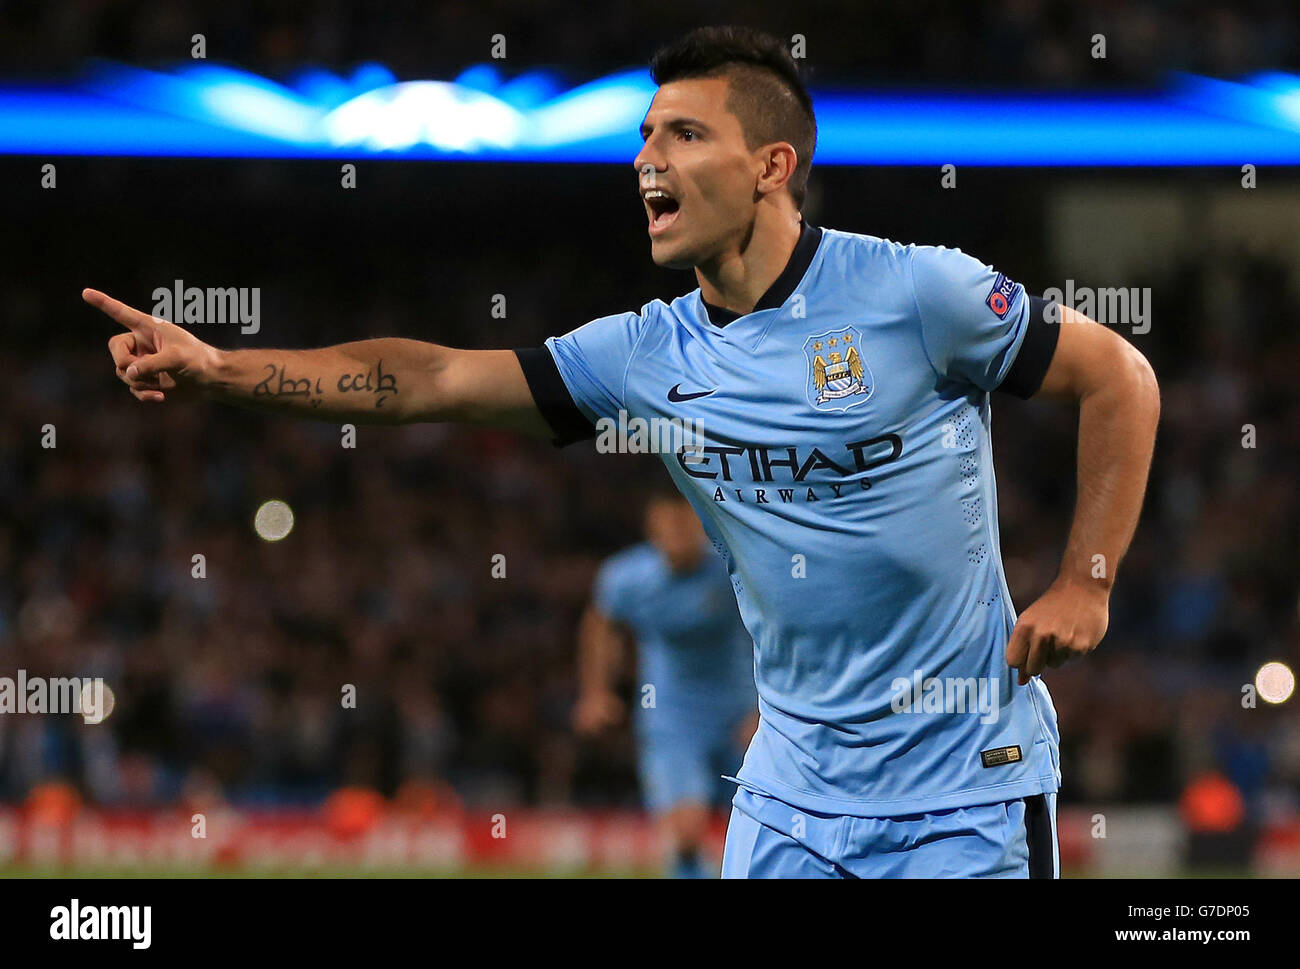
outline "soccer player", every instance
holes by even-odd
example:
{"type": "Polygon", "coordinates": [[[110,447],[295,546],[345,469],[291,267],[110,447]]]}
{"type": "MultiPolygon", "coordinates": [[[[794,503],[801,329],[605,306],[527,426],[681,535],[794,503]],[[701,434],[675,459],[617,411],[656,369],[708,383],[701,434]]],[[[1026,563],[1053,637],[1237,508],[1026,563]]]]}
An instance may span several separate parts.
{"type": "Polygon", "coordinates": [[[580,629],[579,696],[574,713],[575,727],[591,735],[622,720],[623,704],[612,685],[626,641],[634,639],[638,658],[635,724],[642,792],[648,808],[659,820],[672,848],[672,874],[691,879],[711,874],[700,855],[712,807],[726,802],[733,790],[722,778],[735,772],[756,725],[753,644],[740,619],[726,568],[710,547],[693,508],[675,491],[653,496],[644,511],[646,540],[607,559],[596,577],[594,600],[585,612],[580,629]]]}
{"type": "Polygon", "coordinates": [[[693,268],[700,287],[681,297],[595,320],[532,350],[464,351],[412,340],[377,339],[314,350],[216,350],[183,329],[88,290],[83,297],[128,328],[109,342],[117,373],[143,402],[189,393],[334,421],[457,421],[490,424],[567,443],[618,417],[700,421],[703,441],[661,456],[724,558],[755,650],[760,723],[739,773],[723,862],[723,876],[1052,876],[1058,873],[1053,809],[1060,778],[1056,717],[1041,672],[1094,650],[1107,629],[1110,590],[1139,516],[1154,444],[1160,391],[1146,358],[1119,335],[1067,307],[1050,306],[1001,273],[956,249],[902,243],[812,225],[800,217],[817,133],[811,101],[788,53],[776,40],[742,28],[704,28],[658,52],[651,67],[658,88],[640,128],[645,143],[634,160],[656,264],[693,268]],[[1078,412],[1077,497],[1061,568],[1048,589],[1017,618],[1001,565],[990,428],[990,393],[1067,400],[1078,412]]]}

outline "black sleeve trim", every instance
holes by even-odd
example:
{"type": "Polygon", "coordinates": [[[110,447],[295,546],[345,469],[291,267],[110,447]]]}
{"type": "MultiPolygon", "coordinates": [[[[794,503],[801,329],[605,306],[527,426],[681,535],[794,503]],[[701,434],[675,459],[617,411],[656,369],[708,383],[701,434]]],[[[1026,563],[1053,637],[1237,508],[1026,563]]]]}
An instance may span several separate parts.
{"type": "Polygon", "coordinates": [[[1052,361],[1059,337],[1059,309],[1048,311],[1051,302],[1038,296],[1029,296],[1029,316],[1024,337],[1019,352],[1008,373],[996,390],[1024,399],[1032,397],[1039,389],[1052,361]]]}
{"type": "Polygon", "coordinates": [[[552,355],[546,347],[514,348],[537,408],[546,420],[555,434],[552,444],[560,447],[596,437],[594,426],[577,406],[562,378],[552,355]]]}

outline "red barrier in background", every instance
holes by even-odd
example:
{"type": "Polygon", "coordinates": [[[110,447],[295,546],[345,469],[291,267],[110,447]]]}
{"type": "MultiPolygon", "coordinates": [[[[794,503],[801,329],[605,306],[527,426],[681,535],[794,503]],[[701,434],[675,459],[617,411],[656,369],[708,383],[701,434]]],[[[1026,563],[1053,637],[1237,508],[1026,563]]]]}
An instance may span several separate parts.
{"type": "MultiPolygon", "coordinates": [[[[662,870],[663,848],[653,820],[641,812],[514,808],[491,814],[481,811],[405,812],[380,802],[372,810],[340,809],[335,801],[314,810],[238,810],[220,806],[201,813],[180,810],[120,811],[80,808],[69,813],[0,806],[0,871],[175,874],[270,873],[386,873],[655,874],[662,870]]],[[[1067,808],[1058,817],[1061,863],[1065,873],[1101,873],[1101,843],[1094,835],[1093,811],[1067,808]]],[[[1274,876],[1300,872],[1300,818],[1266,825],[1255,845],[1254,872],[1274,876]]],[[[709,834],[709,854],[720,860],[726,819],[718,815],[709,834]]]]}
{"type": "MultiPolygon", "coordinates": [[[[70,818],[48,819],[23,809],[0,807],[0,867],[30,870],[182,872],[335,871],[454,871],[477,869],[552,872],[655,872],[663,858],[656,829],[648,816],[635,812],[507,810],[493,814],[455,812],[430,818],[380,810],[360,824],[355,816],[343,822],[331,811],[234,810],[223,808],[205,813],[80,810],[70,818]]],[[[721,825],[713,833],[713,851],[721,853],[721,825]]]]}

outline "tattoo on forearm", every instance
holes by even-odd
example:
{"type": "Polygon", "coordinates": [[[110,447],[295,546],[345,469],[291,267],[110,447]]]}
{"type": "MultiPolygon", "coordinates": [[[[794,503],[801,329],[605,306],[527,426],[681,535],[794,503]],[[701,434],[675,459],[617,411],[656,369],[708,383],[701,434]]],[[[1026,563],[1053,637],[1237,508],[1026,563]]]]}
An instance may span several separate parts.
{"type": "MultiPolygon", "coordinates": [[[[323,399],[322,377],[301,377],[297,379],[288,377],[286,364],[267,363],[265,367],[268,375],[254,387],[252,393],[255,398],[268,397],[277,399],[299,397],[307,398],[311,407],[319,407],[323,399]]],[[[398,382],[395,373],[384,373],[380,359],[373,369],[354,373],[348,372],[338,376],[335,386],[339,393],[361,393],[373,395],[375,409],[381,409],[385,401],[398,393],[398,382]]]]}
{"type": "Polygon", "coordinates": [[[337,380],[337,390],[342,393],[355,392],[366,392],[375,395],[375,407],[380,409],[388,396],[397,395],[397,378],[393,373],[385,374],[382,368],[382,359],[377,361],[374,373],[370,371],[343,374],[337,380]]]}
{"type": "Polygon", "coordinates": [[[316,378],[315,387],[310,377],[294,379],[287,376],[287,369],[284,365],[266,364],[267,377],[253,388],[253,397],[287,398],[292,397],[309,397],[311,406],[316,407],[321,403],[321,392],[320,377],[316,378]]]}

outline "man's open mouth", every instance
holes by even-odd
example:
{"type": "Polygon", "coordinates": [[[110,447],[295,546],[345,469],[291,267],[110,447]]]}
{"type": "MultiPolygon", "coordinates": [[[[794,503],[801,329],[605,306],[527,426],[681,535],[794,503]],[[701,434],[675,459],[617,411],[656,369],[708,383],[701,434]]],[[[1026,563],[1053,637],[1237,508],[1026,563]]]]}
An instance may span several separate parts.
{"type": "Polygon", "coordinates": [[[679,211],[679,202],[668,193],[660,189],[653,189],[644,193],[643,197],[647,208],[650,220],[649,227],[650,234],[654,235],[667,229],[677,218],[679,211]]]}

